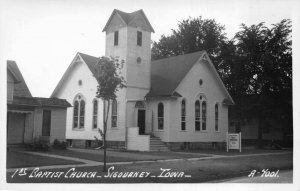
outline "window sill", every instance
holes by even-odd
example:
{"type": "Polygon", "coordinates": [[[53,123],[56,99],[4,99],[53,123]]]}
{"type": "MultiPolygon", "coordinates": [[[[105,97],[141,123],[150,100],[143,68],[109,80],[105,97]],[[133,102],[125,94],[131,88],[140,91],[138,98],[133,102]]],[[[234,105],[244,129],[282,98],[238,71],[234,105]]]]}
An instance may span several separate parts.
{"type": "Polygon", "coordinates": [[[180,132],[187,132],[187,130],[180,130],[180,132]]]}
{"type": "Polygon", "coordinates": [[[215,133],[221,133],[221,131],[217,130],[219,131],[215,131],[215,133]]]}
{"type": "Polygon", "coordinates": [[[194,130],[194,132],[199,133],[208,133],[208,131],[206,130],[201,130],[197,131],[199,130],[194,130]]]}
{"type": "Polygon", "coordinates": [[[158,132],[164,132],[166,130],[160,129],[158,129],[154,131],[158,132]]]}
{"type": "Polygon", "coordinates": [[[72,128],[73,131],[85,131],[85,129],[83,128],[72,128]]]}
{"type": "Polygon", "coordinates": [[[99,129],[97,128],[92,128],[93,131],[97,131],[99,129]]]}

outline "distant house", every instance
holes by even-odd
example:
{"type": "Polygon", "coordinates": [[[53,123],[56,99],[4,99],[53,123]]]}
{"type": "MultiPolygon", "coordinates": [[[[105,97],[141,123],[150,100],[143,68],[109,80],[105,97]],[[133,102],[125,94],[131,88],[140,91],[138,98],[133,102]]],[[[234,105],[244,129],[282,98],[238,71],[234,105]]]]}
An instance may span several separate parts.
{"type": "MultiPolygon", "coordinates": [[[[127,13],[114,9],[103,30],[106,34],[106,56],[117,57],[125,62],[123,72],[128,87],[118,92],[117,99],[113,101],[108,124],[107,140],[110,146],[125,147],[130,150],[164,150],[163,144],[171,148],[180,148],[184,147],[197,148],[209,148],[217,145],[221,146],[225,144],[228,127],[228,105],[234,104],[232,99],[219,76],[206,51],[201,51],[154,61],[151,61],[151,35],[154,31],[143,10],[127,13]]],[[[90,145],[99,135],[97,128],[103,128],[103,100],[96,98],[97,82],[93,74],[99,58],[81,53],[77,53],[64,75],[53,92],[51,96],[66,99],[72,104],[74,108],[68,108],[67,115],[67,128],[66,137],[73,146],[79,146],[90,145]]]]}
{"type": "MultiPolygon", "coordinates": [[[[259,121],[258,112],[256,106],[258,105],[259,95],[252,94],[241,96],[235,100],[237,104],[229,107],[229,127],[228,129],[230,133],[236,133],[241,132],[242,136],[242,141],[244,146],[250,146],[256,145],[258,139],[259,133],[259,124],[261,123],[262,131],[262,139],[267,145],[271,140],[277,141],[286,146],[291,146],[292,144],[293,127],[292,116],[286,112],[287,108],[280,107],[281,113],[271,108],[266,111],[260,123],[259,121]]],[[[278,95],[274,94],[268,96],[270,103],[276,103],[276,100],[281,99],[278,95]]],[[[292,113],[292,101],[287,99],[286,102],[286,106],[291,109],[290,113],[292,113]]],[[[274,106],[278,107],[277,105],[274,106]]]]}
{"type": "MultiPolygon", "coordinates": [[[[248,146],[252,145],[255,146],[258,138],[258,129],[259,123],[258,119],[249,117],[244,117],[243,119],[239,120],[230,118],[229,123],[229,132],[232,133],[237,133],[241,132],[242,134],[242,138],[243,146],[248,146]]],[[[282,123],[282,120],[273,118],[265,118],[264,122],[265,124],[262,133],[262,139],[269,142],[269,141],[274,140],[283,140],[284,136],[283,135],[283,129],[285,125],[285,124],[282,123]]]]}
{"type": "Polygon", "coordinates": [[[30,143],[35,139],[42,139],[50,142],[51,143],[56,139],[61,140],[65,140],[66,114],[67,108],[71,106],[66,100],[54,98],[48,98],[32,97],[32,96],[20,71],[15,61],[7,61],[7,144],[10,145],[30,143]]]}

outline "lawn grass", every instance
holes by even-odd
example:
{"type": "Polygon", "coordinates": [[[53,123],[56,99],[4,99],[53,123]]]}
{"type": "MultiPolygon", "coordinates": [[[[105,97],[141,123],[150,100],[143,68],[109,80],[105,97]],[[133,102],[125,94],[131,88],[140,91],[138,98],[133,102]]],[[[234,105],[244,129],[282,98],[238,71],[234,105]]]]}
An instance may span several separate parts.
{"type": "Polygon", "coordinates": [[[34,155],[23,153],[16,151],[10,151],[8,152],[7,153],[7,168],[18,168],[29,167],[44,166],[55,165],[74,164],[84,164],[76,161],[74,161],[61,159],[48,157],[34,155]]]}
{"type": "MultiPolygon", "coordinates": [[[[107,151],[107,162],[124,162],[139,161],[158,160],[173,159],[177,159],[194,158],[207,157],[211,155],[203,155],[199,156],[198,154],[192,153],[183,154],[179,153],[171,152],[130,152],[111,151],[107,151]]],[[[103,162],[103,150],[91,150],[77,149],[75,150],[54,150],[49,152],[49,154],[54,154],[63,156],[74,157],[82,159],[90,160],[99,162],[103,162]]]]}
{"type": "MultiPolygon", "coordinates": [[[[193,161],[186,160],[173,162],[163,162],[143,163],[139,163],[127,165],[114,165],[114,171],[123,171],[121,172],[135,171],[140,172],[147,171],[151,173],[151,175],[158,176],[161,172],[161,168],[166,169],[170,169],[173,171],[181,171],[188,175],[192,176],[188,178],[160,178],[156,177],[140,178],[103,178],[103,176],[108,173],[102,173],[102,166],[84,167],[76,168],[76,171],[97,171],[97,175],[101,175],[102,178],[94,178],[90,179],[84,178],[66,178],[62,177],[58,179],[34,178],[29,178],[24,176],[20,177],[10,178],[11,173],[7,173],[8,177],[7,181],[10,182],[45,182],[52,183],[50,182],[61,183],[202,183],[217,180],[238,177],[247,177],[253,169],[259,171],[263,169],[275,170],[279,170],[281,171],[289,169],[293,169],[293,153],[285,153],[287,154],[262,156],[246,156],[230,158],[223,158],[193,161]]],[[[56,171],[66,171],[69,169],[56,169],[56,171]]]]}

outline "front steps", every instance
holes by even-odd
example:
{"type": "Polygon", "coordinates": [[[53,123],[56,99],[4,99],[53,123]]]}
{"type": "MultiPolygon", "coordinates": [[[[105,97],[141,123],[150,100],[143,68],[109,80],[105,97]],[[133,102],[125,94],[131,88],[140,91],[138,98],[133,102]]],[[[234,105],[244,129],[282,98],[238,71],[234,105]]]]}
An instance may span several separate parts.
{"type": "Polygon", "coordinates": [[[160,138],[151,136],[150,139],[150,151],[169,151],[169,148],[164,144],[166,143],[162,142],[160,138]]]}

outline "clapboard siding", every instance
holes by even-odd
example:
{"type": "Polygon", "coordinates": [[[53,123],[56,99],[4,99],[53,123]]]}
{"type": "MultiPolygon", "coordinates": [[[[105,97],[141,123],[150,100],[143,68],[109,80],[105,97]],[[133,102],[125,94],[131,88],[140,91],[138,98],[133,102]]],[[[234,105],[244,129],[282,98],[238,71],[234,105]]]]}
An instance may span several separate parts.
{"type": "Polygon", "coordinates": [[[150,149],[150,136],[148,135],[139,135],[138,132],[139,128],[137,127],[129,127],[128,130],[128,136],[127,149],[130,150],[147,151],[151,150],[150,149]]]}
{"type": "Polygon", "coordinates": [[[56,139],[60,140],[64,140],[66,137],[66,109],[64,108],[58,108],[54,109],[51,109],[51,142],[55,140],[56,139]]]}

